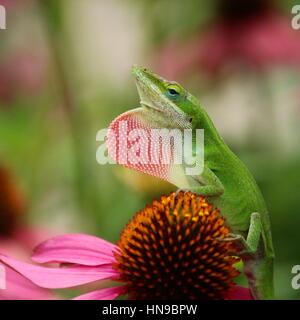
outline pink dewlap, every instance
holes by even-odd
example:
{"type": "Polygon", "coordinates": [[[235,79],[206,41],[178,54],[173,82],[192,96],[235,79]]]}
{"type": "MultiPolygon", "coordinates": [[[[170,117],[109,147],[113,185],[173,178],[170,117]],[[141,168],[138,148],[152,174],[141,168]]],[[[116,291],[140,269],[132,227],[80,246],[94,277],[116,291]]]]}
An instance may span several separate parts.
{"type": "Polygon", "coordinates": [[[117,163],[125,166],[159,178],[168,181],[169,177],[170,164],[164,164],[162,152],[162,142],[151,144],[151,128],[143,121],[142,116],[138,111],[130,111],[122,114],[113,121],[110,126],[108,131],[106,143],[110,157],[117,163]]]}

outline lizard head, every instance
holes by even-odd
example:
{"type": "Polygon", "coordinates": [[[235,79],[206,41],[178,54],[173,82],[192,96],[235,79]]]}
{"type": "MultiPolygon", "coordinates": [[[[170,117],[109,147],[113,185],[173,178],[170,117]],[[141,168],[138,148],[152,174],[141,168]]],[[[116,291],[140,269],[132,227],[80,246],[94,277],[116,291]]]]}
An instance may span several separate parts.
{"type": "Polygon", "coordinates": [[[165,128],[176,128],[185,129],[192,128],[193,116],[195,113],[198,106],[197,100],[180,85],[176,82],[166,80],[143,67],[133,66],[132,71],[135,78],[138,91],[140,98],[140,103],[145,112],[147,112],[152,119],[155,119],[156,123],[165,128]]]}

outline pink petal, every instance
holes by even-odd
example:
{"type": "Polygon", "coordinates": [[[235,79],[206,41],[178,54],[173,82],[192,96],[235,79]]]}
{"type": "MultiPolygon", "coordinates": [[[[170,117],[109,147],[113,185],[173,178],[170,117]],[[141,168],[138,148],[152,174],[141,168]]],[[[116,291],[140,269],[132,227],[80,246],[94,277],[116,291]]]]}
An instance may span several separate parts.
{"type": "Polygon", "coordinates": [[[0,261],[1,261],[12,268],[37,285],[44,288],[66,288],[80,285],[104,279],[113,278],[119,274],[113,269],[111,265],[104,265],[96,267],[80,266],[73,266],[62,268],[51,268],[43,267],[22,262],[6,256],[0,254],[0,261]]]}
{"type": "Polygon", "coordinates": [[[249,289],[247,288],[242,287],[238,286],[234,286],[227,296],[227,299],[232,300],[254,300],[251,294],[249,289]]]}
{"type": "Polygon", "coordinates": [[[119,296],[125,293],[125,287],[121,286],[117,286],[119,287],[115,287],[107,288],[91,292],[90,293],[84,294],[73,299],[74,300],[113,300],[119,296]]]}
{"type": "Polygon", "coordinates": [[[111,263],[115,261],[113,252],[118,250],[117,246],[100,238],[83,234],[68,234],[66,235],[58,236],[44,242],[36,247],[32,256],[32,260],[39,263],[60,262],[70,263],[90,266],[94,266],[111,263]]]}
{"type": "MultiPolygon", "coordinates": [[[[56,299],[55,295],[51,293],[52,292],[41,288],[37,286],[27,279],[12,269],[6,266],[5,269],[6,289],[0,290],[0,300],[51,300],[56,299]]],[[[2,265],[0,262],[0,266],[2,265]]]]}

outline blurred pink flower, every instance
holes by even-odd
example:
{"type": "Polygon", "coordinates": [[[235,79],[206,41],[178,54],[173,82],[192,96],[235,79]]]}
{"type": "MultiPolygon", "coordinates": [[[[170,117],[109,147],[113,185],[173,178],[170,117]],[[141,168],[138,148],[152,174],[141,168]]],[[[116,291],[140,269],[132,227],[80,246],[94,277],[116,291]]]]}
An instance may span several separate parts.
{"type": "Polygon", "coordinates": [[[27,95],[36,95],[41,89],[45,81],[45,77],[47,66],[45,54],[40,53],[21,52],[23,53],[17,53],[9,57],[3,59],[0,64],[0,100],[4,103],[9,103],[18,96],[27,95]]]}
{"type": "Polygon", "coordinates": [[[0,0],[0,5],[2,5],[7,9],[14,9],[18,7],[19,6],[26,5],[30,3],[30,2],[34,2],[31,0],[24,0],[20,1],[14,0],[0,0]]]}
{"type": "Polygon", "coordinates": [[[231,65],[246,65],[257,68],[266,68],[274,66],[289,65],[300,65],[300,36],[299,32],[292,29],[290,18],[276,11],[272,6],[272,1],[258,0],[252,1],[222,0],[223,11],[220,14],[219,18],[204,32],[195,36],[189,41],[185,43],[181,41],[173,40],[166,44],[155,58],[157,69],[167,77],[176,77],[199,70],[199,72],[204,71],[211,73],[219,72],[231,65]],[[257,3],[251,7],[251,2],[257,3]]]}
{"type": "MultiPolygon", "coordinates": [[[[20,96],[29,95],[36,95],[41,89],[45,81],[48,57],[47,59],[46,49],[34,47],[33,49],[31,44],[27,44],[27,49],[14,49],[14,51],[9,51],[1,57],[0,66],[0,104],[6,104],[11,102],[20,96]]],[[[0,0],[0,4],[5,7],[7,15],[7,20],[11,21],[10,17],[10,13],[22,15],[22,6],[26,6],[35,1],[29,0],[16,1],[14,0],[0,0]]]]}

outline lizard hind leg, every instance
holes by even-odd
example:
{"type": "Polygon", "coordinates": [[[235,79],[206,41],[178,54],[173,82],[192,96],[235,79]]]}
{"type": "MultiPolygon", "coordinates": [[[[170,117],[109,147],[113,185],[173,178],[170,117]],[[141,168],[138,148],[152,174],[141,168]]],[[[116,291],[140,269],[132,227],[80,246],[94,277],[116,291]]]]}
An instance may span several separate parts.
{"type": "Polygon", "coordinates": [[[245,237],[239,234],[230,233],[229,236],[223,239],[219,239],[222,241],[235,241],[239,243],[242,251],[238,253],[240,254],[238,255],[251,254],[255,254],[257,251],[259,244],[260,239],[262,232],[262,228],[260,214],[254,211],[251,215],[249,228],[246,240],[245,237]]]}
{"type": "Polygon", "coordinates": [[[242,235],[236,234],[230,234],[229,236],[221,241],[238,241],[243,250],[238,253],[242,258],[244,263],[244,270],[249,282],[249,285],[254,298],[259,299],[272,299],[274,294],[273,281],[273,258],[267,254],[269,249],[268,242],[263,231],[260,213],[254,212],[251,215],[248,233],[246,239],[242,235]],[[263,248],[264,254],[259,253],[260,249],[261,238],[263,242],[263,248]]]}

